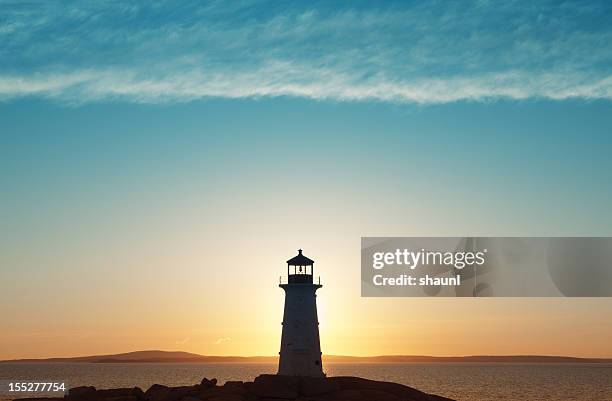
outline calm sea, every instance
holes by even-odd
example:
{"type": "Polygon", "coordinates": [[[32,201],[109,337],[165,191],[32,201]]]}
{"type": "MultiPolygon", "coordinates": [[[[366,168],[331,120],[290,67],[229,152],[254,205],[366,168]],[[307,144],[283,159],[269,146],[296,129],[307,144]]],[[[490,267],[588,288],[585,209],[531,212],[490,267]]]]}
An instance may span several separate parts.
{"type": "MultiPolygon", "coordinates": [[[[425,391],[460,400],[478,401],[501,400],[545,400],[549,401],[566,400],[590,400],[597,401],[612,400],[612,364],[480,364],[466,363],[440,364],[436,363],[416,364],[358,364],[330,363],[325,366],[328,376],[348,375],[401,383],[425,391]]],[[[68,387],[90,385],[100,388],[127,387],[138,386],[145,390],[154,383],[174,386],[197,384],[203,377],[216,378],[222,383],[228,380],[251,380],[260,373],[275,373],[276,364],[240,364],[226,363],[222,364],[154,363],[115,364],[65,363],[12,363],[0,365],[0,381],[12,380],[65,381],[68,387]]],[[[6,395],[0,395],[2,401],[12,398],[6,395]]]]}

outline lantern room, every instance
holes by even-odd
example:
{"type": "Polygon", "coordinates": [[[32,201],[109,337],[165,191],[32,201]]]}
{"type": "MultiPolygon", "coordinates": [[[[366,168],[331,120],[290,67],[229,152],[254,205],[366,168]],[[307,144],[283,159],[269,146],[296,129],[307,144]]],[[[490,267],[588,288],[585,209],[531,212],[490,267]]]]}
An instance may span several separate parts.
{"type": "Polygon", "coordinates": [[[302,249],[298,249],[298,255],[292,258],[287,261],[288,275],[288,284],[313,284],[313,269],[314,261],[310,259],[302,254],[302,249]]]}

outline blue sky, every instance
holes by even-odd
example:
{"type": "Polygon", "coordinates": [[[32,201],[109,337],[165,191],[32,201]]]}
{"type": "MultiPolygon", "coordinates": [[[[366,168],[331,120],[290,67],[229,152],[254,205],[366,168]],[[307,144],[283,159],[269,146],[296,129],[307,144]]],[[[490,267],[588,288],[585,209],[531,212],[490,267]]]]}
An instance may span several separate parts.
{"type": "Polygon", "coordinates": [[[564,2],[542,1],[536,3],[475,1],[471,2],[258,2],[184,2],[180,5],[167,1],[126,4],[102,1],[48,2],[2,2],[0,6],[0,98],[12,99],[29,95],[75,103],[112,99],[148,103],[171,102],[213,97],[246,98],[284,95],[336,101],[378,101],[402,103],[442,103],[465,100],[479,101],[499,98],[610,99],[612,94],[610,73],[612,30],[609,23],[612,15],[608,2],[564,2]]]}
{"type": "MultiPolygon", "coordinates": [[[[234,2],[185,3],[165,2],[0,2],[0,283],[13,283],[0,291],[0,315],[12,317],[0,340],[0,356],[26,356],[18,351],[27,343],[30,357],[126,351],[144,347],[168,349],[184,338],[201,338],[201,343],[183,346],[195,352],[275,354],[279,311],[260,325],[271,331],[238,339],[231,321],[212,329],[177,324],[175,328],[155,327],[147,313],[160,313],[160,322],[172,321],[178,314],[202,316],[203,323],[220,317],[201,293],[204,282],[227,313],[244,313],[223,287],[243,274],[251,284],[241,290],[268,311],[282,304],[281,294],[267,289],[282,271],[283,263],[300,246],[321,265],[328,293],[339,295],[323,309],[323,321],[335,322],[327,351],[354,354],[344,338],[368,325],[389,326],[391,321],[378,314],[379,304],[359,298],[360,236],[489,235],[612,235],[612,106],[612,6],[607,2],[234,2]],[[344,324],[343,315],[358,304],[364,314],[344,324]],[[144,332],[126,339],[122,327],[145,326],[144,332]],[[217,338],[234,338],[220,349],[207,349],[217,338]],[[116,325],[118,330],[103,331],[94,319],[116,325]],[[255,267],[246,269],[240,255],[248,255],[255,267]]],[[[489,308],[520,335],[535,330],[557,336],[559,344],[543,342],[526,349],[493,330],[487,338],[500,338],[499,348],[462,348],[466,343],[454,344],[451,353],[561,353],[567,343],[575,340],[572,355],[610,356],[609,326],[601,326],[612,310],[609,299],[588,302],[547,301],[518,310],[517,301],[465,306],[466,319],[485,319],[484,309],[489,308]],[[593,346],[573,339],[574,328],[583,325],[593,346]]],[[[382,349],[373,330],[371,352],[436,353],[430,334],[410,338],[416,348],[382,349]]],[[[420,303],[442,322],[457,319],[452,302],[435,304],[420,303]]],[[[409,300],[384,304],[389,316],[401,316],[409,300]]],[[[473,337],[481,325],[458,336],[473,337]]]]}

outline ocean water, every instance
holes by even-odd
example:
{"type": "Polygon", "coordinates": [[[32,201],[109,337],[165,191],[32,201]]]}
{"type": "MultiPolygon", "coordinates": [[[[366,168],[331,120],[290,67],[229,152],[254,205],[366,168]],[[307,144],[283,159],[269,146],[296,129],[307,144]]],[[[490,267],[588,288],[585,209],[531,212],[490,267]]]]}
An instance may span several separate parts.
{"type": "MultiPolygon", "coordinates": [[[[537,400],[556,401],[565,400],[596,401],[612,401],[612,364],[486,364],[464,363],[403,363],[363,364],[330,363],[325,365],[327,376],[354,376],[401,383],[423,391],[453,398],[457,400],[474,401],[509,400],[516,401],[537,400]]],[[[68,387],[90,385],[100,388],[127,387],[139,386],[144,390],[155,383],[173,386],[198,384],[203,377],[218,379],[220,383],[230,380],[250,381],[260,373],[275,373],[277,365],[253,363],[244,364],[232,363],[209,364],[203,363],[138,363],[124,364],[116,363],[12,363],[0,365],[0,382],[6,390],[6,381],[64,381],[68,387]]],[[[0,401],[9,400],[13,398],[4,392],[0,396],[0,401]]]]}

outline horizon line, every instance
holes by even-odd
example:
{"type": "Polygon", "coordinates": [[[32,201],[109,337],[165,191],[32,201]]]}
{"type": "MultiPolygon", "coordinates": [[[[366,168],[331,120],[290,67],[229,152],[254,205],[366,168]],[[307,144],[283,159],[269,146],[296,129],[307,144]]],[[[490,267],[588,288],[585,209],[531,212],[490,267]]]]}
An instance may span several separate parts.
{"type": "MultiPolygon", "coordinates": [[[[123,357],[136,354],[153,353],[160,353],[155,358],[170,359],[178,355],[171,356],[162,354],[186,354],[182,359],[210,358],[229,359],[233,358],[248,359],[266,358],[267,359],[278,359],[278,355],[210,355],[178,350],[174,351],[160,350],[139,350],[109,354],[102,354],[67,356],[37,357],[26,357],[7,359],[1,359],[0,363],[5,362],[32,361],[47,361],[73,359],[98,358],[104,358],[111,360],[112,358],[123,357]]],[[[483,354],[461,355],[436,355],[414,354],[384,354],[362,355],[323,354],[323,358],[341,358],[362,359],[385,358],[420,358],[443,359],[495,358],[547,358],[566,359],[589,360],[612,360],[612,356],[599,356],[595,357],[589,356],[556,355],[542,354],[483,354]]],[[[123,360],[115,360],[118,362],[127,362],[143,360],[144,359],[123,360]]]]}

